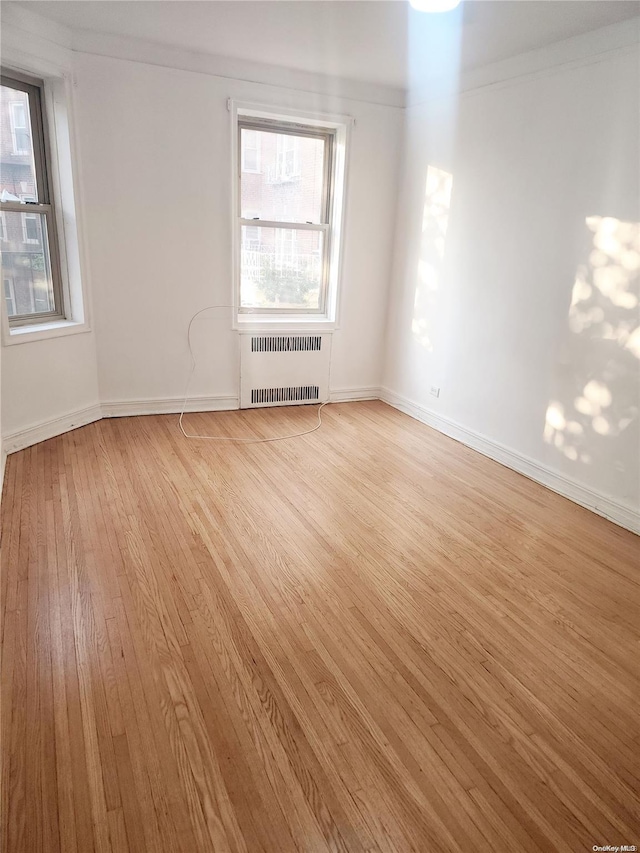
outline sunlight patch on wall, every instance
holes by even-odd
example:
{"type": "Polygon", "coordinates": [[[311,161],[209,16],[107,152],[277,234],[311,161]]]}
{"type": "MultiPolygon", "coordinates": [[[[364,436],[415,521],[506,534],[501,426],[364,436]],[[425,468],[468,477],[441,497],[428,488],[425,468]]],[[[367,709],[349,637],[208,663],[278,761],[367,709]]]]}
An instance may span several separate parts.
{"type": "Polygon", "coordinates": [[[640,224],[624,222],[612,217],[589,216],[586,220],[587,227],[593,234],[593,248],[589,256],[589,264],[579,267],[573,289],[569,320],[570,330],[578,334],[589,329],[597,330],[599,337],[617,342],[631,351],[636,357],[640,359],[640,330],[637,311],[639,300],[637,290],[638,274],[640,270],[640,224]],[[621,309],[613,319],[611,309],[621,309]]]}
{"type": "Polygon", "coordinates": [[[436,305],[437,292],[441,283],[453,181],[453,176],[445,170],[429,165],[427,171],[422,222],[422,232],[412,322],[412,332],[421,345],[429,351],[433,351],[433,342],[430,330],[436,305]]]}
{"type": "Polygon", "coordinates": [[[587,464],[591,463],[591,455],[585,448],[596,439],[618,436],[638,419],[638,364],[634,361],[640,357],[640,223],[622,221],[612,217],[588,216],[585,225],[592,236],[587,263],[580,266],[576,274],[569,311],[569,331],[563,362],[577,367],[580,374],[573,376],[573,390],[551,400],[547,408],[543,434],[544,440],[569,459],[587,464]]]}
{"type": "Polygon", "coordinates": [[[549,404],[546,414],[544,433],[544,439],[547,443],[552,444],[568,458],[574,461],[579,460],[588,465],[591,460],[588,454],[580,451],[571,440],[580,437],[584,432],[584,427],[578,420],[568,420],[563,406],[559,401],[554,401],[549,404]]]}

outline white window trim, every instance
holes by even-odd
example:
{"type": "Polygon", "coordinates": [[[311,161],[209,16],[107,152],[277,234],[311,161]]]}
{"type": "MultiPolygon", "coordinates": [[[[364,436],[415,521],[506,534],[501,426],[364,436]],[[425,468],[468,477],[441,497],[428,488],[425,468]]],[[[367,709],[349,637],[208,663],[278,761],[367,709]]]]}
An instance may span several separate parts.
{"type": "Polygon", "coordinates": [[[11,131],[12,137],[12,154],[16,156],[25,156],[30,154],[30,150],[28,147],[26,150],[18,149],[17,140],[17,130],[24,130],[30,133],[30,129],[27,117],[27,124],[23,127],[18,128],[15,121],[15,107],[21,107],[25,113],[26,117],[26,110],[25,110],[23,101],[12,101],[9,105],[11,131]]]}
{"type": "Polygon", "coordinates": [[[5,216],[4,211],[0,211],[0,240],[3,242],[7,242],[7,230],[5,216]]]}
{"type": "Polygon", "coordinates": [[[340,328],[340,310],[343,292],[341,284],[344,252],[346,202],[348,191],[348,164],[350,135],[355,121],[352,117],[336,114],[322,114],[281,108],[276,105],[257,104],[229,99],[227,103],[231,119],[231,142],[232,184],[231,204],[232,228],[232,278],[234,313],[233,328],[237,330],[302,331],[332,331],[340,328]],[[239,205],[238,188],[238,119],[248,117],[303,123],[336,130],[334,174],[335,172],[334,193],[330,226],[333,236],[330,258],[330,272],[326,311],[322,316],[307,314],[267,315],[239,313],[240,299],[240,232],[237,226],[239,205]]]}
{"type": "Polygon", "coordinates": [[[46,339],[90,332],[87,253],[82,224],[82,202],[73,164],[77,159],[73,105],[74,89],[71,76],[63,67],[58,69],[29,55],[28,62],[20,58],[15,61],[5,52],[2,67],[44,80],[43,94],[50,152],[50,167],[58,237],[65,318],[29,325],[10,327],[5,306],[1,312],[1,334],[3,346],[21,345],[46,339]]]}

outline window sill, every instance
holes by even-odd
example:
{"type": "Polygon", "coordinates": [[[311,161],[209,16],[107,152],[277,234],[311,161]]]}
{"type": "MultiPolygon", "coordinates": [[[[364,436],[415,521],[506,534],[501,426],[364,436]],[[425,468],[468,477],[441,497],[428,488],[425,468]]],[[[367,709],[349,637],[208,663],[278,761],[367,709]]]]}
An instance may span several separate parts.
{"type": "Polygon", "coordinates": [[[47,323],[42,323],[17,327],[7,330],[5,326],[3,337],[3,345],[7,346],[32,342],[82,333],[90,331],[89,323],[64,320],[57,320],[47,323]]]}
{"type": "Polygon", "coordinates": [[[309,315],[271,315],[237,314],[236,328],[241,332],[252,333],[258,331],[322,331],[326,332],[335,331],[338,327],[336,321],[320,316],[316,318],[309,315]]]}

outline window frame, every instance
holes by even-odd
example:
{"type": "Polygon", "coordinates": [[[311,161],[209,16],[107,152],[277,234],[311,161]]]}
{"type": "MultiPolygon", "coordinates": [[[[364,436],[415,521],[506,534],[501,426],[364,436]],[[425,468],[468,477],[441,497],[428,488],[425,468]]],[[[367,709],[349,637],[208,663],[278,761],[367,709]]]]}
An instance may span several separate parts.
{"type": "MultiPolygon", "coordinates": [[[[48,138],[44,91],[44,80],[2,67],[0,71],[0,85],[28,94],[28,110],[33,153],[37,201],[0,202],[0,211],[5,212],[21,213],[24,226],[24,215],[44,215],[47,239],[54,305],[53,311],[7,316],[9,329],[30,326],[36,326],[66,319],[56,216],[54,201],[51,165],[51,151],[48,138]]],[[[11,127],[13,135],[13,122],[11,117],[11,127]]],[[[31,152],[27,152],[19,156],[26,156],[31,152]]],[[[12,117],[11,103],[9,113],[12,117]]]]}
{"type": "Polygon", "coordinates": [[[237,311],[239,316],[254,315],[260,317],[271,317],[286,316],[304,319],[319,319],[327,316],[329,295],[330,269],[332,253],[332,230],[335,184],[336,128],[285,119],[252,116],[244,113],[237,115],[236,123],[237,131],[237,208],[236,212],[238,233],[237,261],[238,269],[237,311]],[[242,218],[242,129],[274,133],[296,137],[304,136],[323,140],[325,144],[323,170],[323,186],[321,202],[321,221],[317,223],[242,218]],[[322,267],[318,308],[251,307],[242,305],[242,227],[248,227],[320,231],[324,235],[321,259],[322,267]]]}

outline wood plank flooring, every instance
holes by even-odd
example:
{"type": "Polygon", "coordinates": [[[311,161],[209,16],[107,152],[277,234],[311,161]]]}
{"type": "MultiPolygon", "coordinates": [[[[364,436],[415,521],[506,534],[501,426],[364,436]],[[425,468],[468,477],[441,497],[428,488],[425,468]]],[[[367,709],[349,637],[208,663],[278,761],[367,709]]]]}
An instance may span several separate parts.
{"type": "MultiPolygon", "coordinates": [[[[320,431],[288,442],[246,445],[184,440],[173,416],[104,420],[9,456],[2,510],[2,850],[8,853],[143,853],[383,851],[590,851],[594,845],[640,844],[638,672],[639,538],[378,402],[329,405],[320,431]]],[[[187,416],[190,427],[200,432],[271,435],[310,426],[316,411],[307,407],[187,416]]]]}

